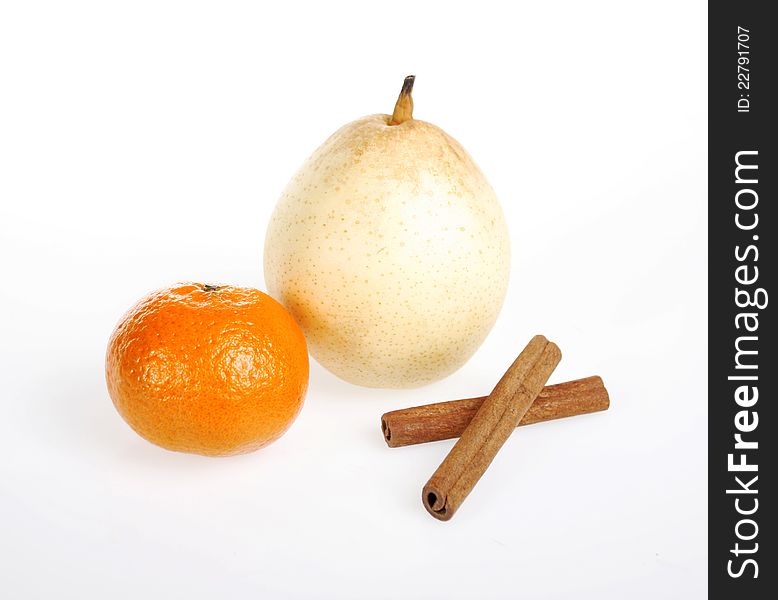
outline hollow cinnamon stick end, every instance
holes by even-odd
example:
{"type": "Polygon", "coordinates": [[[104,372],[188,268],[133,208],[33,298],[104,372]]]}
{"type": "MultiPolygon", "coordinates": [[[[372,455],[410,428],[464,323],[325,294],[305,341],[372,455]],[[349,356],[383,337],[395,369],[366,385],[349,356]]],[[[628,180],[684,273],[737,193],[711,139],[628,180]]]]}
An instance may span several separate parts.
{"type": "Polygon", "coordinates": [[[444,521],[451,519],[457,507],[449,507],[448,498],[439,491],[431,480],[424,487],[422,491],[422,501],[426,510],[428,511],[430,515],[439,520],[444,521]]]}
{"type": "Polygon", "coordinates": [[[392,437],[391,420],[388,412],[381,416],[381,428],[384,438],[386,442],[389,447],[395,447],[399,446],[395,442],[392,437]]]}

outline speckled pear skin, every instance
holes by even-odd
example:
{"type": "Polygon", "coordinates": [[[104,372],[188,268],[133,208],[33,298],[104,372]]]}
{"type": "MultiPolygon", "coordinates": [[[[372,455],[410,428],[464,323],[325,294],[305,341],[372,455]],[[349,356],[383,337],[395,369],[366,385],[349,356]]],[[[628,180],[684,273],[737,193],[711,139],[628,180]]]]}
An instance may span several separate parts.
{"type": "Polygon", "coordinates": [[[487,179],[461,145],[437,126],[415,119],[389,126],[389,115],[372,115],[349,123],[332,135],[303,165],[280,197],[268,227],[264,255],[264,271],[268,292],[288,308],[305,332],[312,356],[337,376],[356,385],[387,388],[417,387],[444,378],[462,366],[483,342],[499,314],[507,288],[510,268],[509,236],[502,209],[487,179]]]}

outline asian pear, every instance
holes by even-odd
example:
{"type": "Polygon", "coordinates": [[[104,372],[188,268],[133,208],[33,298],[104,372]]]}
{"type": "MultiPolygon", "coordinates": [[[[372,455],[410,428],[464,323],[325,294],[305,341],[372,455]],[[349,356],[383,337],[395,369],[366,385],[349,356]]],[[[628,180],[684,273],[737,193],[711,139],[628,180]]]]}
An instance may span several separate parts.
{"type": "Polygon", "coordinates": [[[379,114],[363,117],[340,128],[311,155],[288,184],[272,214],[265,241],[264,270],[268,292],[288,308],[305,333],[312,357],[338,377],[361,386],[392,388],[416,387],[444,378],[461,367],[481,345],[497,319],[507,289],[510,265],[509,235],[503,212],[493,189],[472,158],[457,141],[435,125],[413,118],[413,75],[406,78],[392,115],[379,114]]]}

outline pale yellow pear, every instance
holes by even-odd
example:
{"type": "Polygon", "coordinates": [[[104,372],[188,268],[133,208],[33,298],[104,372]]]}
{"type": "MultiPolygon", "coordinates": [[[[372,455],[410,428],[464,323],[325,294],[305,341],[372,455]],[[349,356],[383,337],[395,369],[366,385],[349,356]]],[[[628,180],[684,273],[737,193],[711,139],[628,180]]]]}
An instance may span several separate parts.
{"type": "Polygon", "coordinates": [[[289,309],[305,332],[312,356],[335,375],[358,385],[393,388],[421,386],[453,373],[473,355],[495,323],[507,289],[510,261],[509,236],[502,209],[488,181],[461,145],[437,126],[412,118],[412,77],[408,77],[392,115],[371,115],[347,124],[331,136],[303,165],[280,197],[268,227],[264,256],[265,281],[269,292],[289,309]]]}

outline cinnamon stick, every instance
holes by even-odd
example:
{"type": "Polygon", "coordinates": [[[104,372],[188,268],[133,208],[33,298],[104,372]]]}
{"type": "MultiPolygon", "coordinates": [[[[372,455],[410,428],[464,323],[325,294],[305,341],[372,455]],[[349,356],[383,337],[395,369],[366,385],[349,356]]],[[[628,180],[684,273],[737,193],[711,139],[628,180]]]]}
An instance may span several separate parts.
{"type": "MultiPolygon", "coordinates": [[[[486,396],[436,403],[392,411],[384,414],[381,419],[381,428],[388,447],[399,447],[459,437],[485,400],[486,396]]],[[[605,410],[609,408],[609,396],[601,378],[597,376],[589,377],[544,387],[519,423],[521,426],[605,410]]]]}
{"type": "Polygon", "coordinates": [[[561,359],[561,353],[558,347],[539,334],[532,339],[485,400],[452,449],[424,487],[422,493],[423,504],[432,516],[441,520],[449,520],[454,514],[488,467],[499,450],[523,417],[544,386],[550,375],[561,359]]]}

